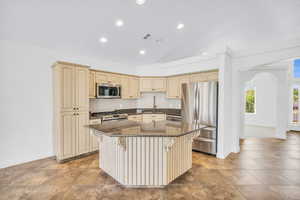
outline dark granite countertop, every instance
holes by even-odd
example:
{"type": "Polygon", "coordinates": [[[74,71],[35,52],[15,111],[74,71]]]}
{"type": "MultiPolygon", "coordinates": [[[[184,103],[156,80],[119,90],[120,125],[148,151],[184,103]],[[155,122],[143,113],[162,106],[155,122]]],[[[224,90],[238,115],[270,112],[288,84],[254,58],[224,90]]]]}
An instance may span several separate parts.
{"type": "Polygon", "coordinates": [[[148,114],[163,114],[180,116],[181,114],[181,110],[179,109],[161,108],[154,109],[152,108],[135,108],[133,109],[122,109],[109,112],[105,112],[91,113],[90,118],[91,119],[98,119],[102,117],[103,116],[113,114],[120,114],[125,113],[129,115],[148,114]]]}
{"type": "Polygon", "coordinates": [[[167,121],[169,120],[146,123],[138,122],[127,120],[120,120],[118,121],[109,121],[102,124],[88,125],[90,129],[91,128],[95,130],[100,134],[103,134],[107,136],[114,137],[135,137],[139,136],[144,137],[144,136],[171,137],[177,137],[192,133],[208,126],[200,124],[189,124],[184,122],[178,121],[167,121]]]}

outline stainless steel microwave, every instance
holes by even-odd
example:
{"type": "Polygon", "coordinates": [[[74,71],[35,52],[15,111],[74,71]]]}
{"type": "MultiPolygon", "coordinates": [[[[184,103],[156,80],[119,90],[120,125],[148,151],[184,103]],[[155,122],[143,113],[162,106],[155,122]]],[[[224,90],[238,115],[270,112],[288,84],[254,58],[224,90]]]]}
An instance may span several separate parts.
{"type": "Polygon", "coordinates": [[[97,83],[96,86],[96,98],[104,99],[107,98],[107,99],[112,98],[121,98],[121,86],[119,85],[108,84],[100,83],[102,84],[97,83]]]}

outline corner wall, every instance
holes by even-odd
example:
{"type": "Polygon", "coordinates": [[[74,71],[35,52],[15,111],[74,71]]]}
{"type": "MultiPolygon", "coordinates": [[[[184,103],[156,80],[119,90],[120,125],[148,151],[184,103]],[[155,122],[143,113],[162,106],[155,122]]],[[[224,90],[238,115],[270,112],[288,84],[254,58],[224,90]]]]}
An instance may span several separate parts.
{"type": "Polygon", "coordinates": [[[4,40],[0,40],[0,108],[1,112],[0,121],[0,168],[51,156],[53,156],[52,137],[52,72],[51,65],[58,60],[90,65],[95,66],[100,69],[120,72],[135,73],[131,68],[119,65],[111,65],[107,62],[75,55],[71,55],[67,52],[58,52],[53,50],[16,42],[4,40]]]}

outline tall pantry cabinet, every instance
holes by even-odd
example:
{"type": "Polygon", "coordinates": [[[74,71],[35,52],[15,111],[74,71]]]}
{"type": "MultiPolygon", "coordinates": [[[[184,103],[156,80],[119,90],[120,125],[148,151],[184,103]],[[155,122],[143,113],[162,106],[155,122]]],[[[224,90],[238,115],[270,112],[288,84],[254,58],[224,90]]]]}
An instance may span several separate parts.
{"type": "Polygon", "coordinates": [[[54,147],[57,160],[60,161],[83,154],[90,152],[90,139],[89,128],[85,126],[89,124],[89,70],[87,66],[78,65],[62,62],[58,62],[53,66],[54,100],[54,147]]]}

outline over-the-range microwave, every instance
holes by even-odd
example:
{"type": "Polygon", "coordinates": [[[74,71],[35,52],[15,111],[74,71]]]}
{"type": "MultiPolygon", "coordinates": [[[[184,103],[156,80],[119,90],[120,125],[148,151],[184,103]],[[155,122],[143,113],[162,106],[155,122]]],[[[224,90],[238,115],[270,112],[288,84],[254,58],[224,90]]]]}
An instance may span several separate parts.
{"type": "Polygon", "coordinates": [[[104,99],[117,98],[121,98],[121,87],[120,85],[116,85],[103,83],[97,83],[96,86],[96,98],[104,99]]]}

